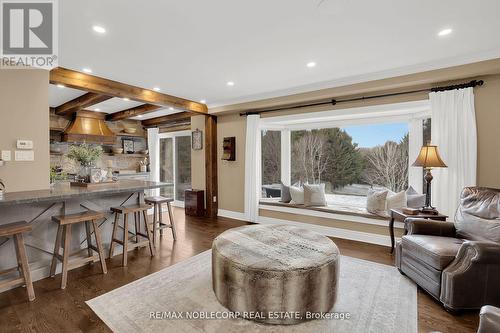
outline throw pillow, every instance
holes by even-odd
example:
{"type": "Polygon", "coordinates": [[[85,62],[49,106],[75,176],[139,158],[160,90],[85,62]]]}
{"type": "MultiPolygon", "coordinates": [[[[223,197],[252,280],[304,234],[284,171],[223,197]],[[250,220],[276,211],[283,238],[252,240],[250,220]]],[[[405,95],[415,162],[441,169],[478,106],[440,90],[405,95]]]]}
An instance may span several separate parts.
{"type": "Polygon", "coordinates": [[[281,182],[281,197],[280,202],[285,203],[289,203],[292,199],[290,192],[290,187],[283,184],[283,182],[281,182]]]}
{"type": "Polygon", "coordinates": [[[373,189],[369,189],[371,190],[368,190],[367,199],[367,211],[374,214],[378,214],[382,212],[385,212],[386,208],[386,199],[388,192],[388,190],[380,190],[378,191],[373,189]]]}
{"type": "Polygon", "coordinates": [[[392,192],[389,192],[386,199],[387,205],[386,209],[387,209],[388,214],[389,213],[391,209],[399,209],[407,206],[407,196],[405,191],[400,191],[402,192],[395,193],[391,191],[392,192]]]}
{"type": "Polygon", "coordinates": [[[425,202],[426,196],[425,194],[419,194],[414,188],[410,186],[407,190],[406,192],[407,196],[407,207],[414,208],[420,208],[424,206],[425,206],[425,202]]]}
{"type": "Polygon", "coordinates": [[[291,186],[289,188],[291,197],[294,204],[298,204],[300,205],[304,204],[304,189],[299,187],[291,186]]]}
{"type": "Polygon", "coordinates": [[[307,206],[326,206],[325,185],[325,184],[314,185],[304,184],[304,205],[307,206]]]}

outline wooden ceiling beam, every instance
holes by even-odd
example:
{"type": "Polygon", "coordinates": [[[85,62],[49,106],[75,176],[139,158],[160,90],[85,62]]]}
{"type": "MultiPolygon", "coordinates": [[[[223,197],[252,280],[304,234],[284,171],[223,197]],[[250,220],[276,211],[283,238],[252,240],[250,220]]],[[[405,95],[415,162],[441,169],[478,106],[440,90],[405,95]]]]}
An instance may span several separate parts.
{"type": "Polygon", "coordinates": [[[113,97],[90,92],[83,95],[65,103],[55,108],[55,113],[58,115],[70,115],[75,112],[82,110],[96,104],[103,102],[112,98],[113,97]]]}
{"type": "Polygon", "coordinates": [[[190,119],[192,115],[192,113],[188,112],[179,112],[181,113],[177,113],[149,119],[145,120],[142,121],[142,125],[145,127],[152,127],[162,125],[168,123],[176,123],[185,121],[190,119]]]}
{"type": "Polygon", "coordinates": [[[165,107],[174,107],[188,111],[201,114],[208,114],[208,107],[204,104],[146,89],[122,83],[80,72],[60,67],[50,70],[50,83],[55,84],[61,84],[67,87],[77,89],[88,91],[93,93],[122,98],[126,98],[147,104],[152,104],[165,107]]]}
{"type": "Polygon", "coordinates": [[[122,120],[153,112],[162,108],[163,107],[151,104],[145,104],[136,107],[121,111],[106,115],[106,120],[109,121],[115,121],[122,120]]]}

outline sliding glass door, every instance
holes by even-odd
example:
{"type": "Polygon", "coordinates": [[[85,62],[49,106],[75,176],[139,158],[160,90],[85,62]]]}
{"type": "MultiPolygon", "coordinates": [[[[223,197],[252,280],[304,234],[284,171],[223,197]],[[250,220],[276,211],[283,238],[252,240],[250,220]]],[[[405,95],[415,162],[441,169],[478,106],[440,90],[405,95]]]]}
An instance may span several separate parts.
{"type": "Polygon", "coordinates": [[[160,154],[159,159],[160,181],[169,184],[169,186],[161,189],[160,194],[166,197],[173,198],[175,206],[184,206],[184,191],[191,188],[191,136],[189,131],[183,131],[181,132],[163,133],[159,135],[159,140],[160,154]]]}

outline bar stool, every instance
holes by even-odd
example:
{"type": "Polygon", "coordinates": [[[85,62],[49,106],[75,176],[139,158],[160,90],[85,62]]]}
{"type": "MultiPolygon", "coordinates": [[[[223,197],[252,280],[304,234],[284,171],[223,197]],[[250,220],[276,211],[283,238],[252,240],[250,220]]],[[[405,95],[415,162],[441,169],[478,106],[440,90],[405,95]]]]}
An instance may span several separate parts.
{"type": "Polygon", "coordinates": [[[175,201],[173,199],[160,196],[156,196],[152,197],[148,197],[144,199],[145,202],[154,206],[153,217],[153,242],[156,243],[157,234],[157,230],[160,230],[160,236],[163,236],[163,229],[171,228],[174,241],[176,240],[176,232],[173,217],[171,202],[175,201]],[[163,223],[162,218],[162,206],[163,202],[167,204],[170,224],[163,223]]]}
{"type": "Polygon", "coordinates": [[[23,237],[23,233],[31,231],[32,229],[31,225],[24,221],[18,222],[0,225],[0,237],[14,236],[14,240],[18,266],[17,267],[1,272],[0,275],[10,273],[16,270],[19,272],[19,277],[10,278],[0,282],[0,289],[21,285],[25,285],[27,290],[29,301],[33,301],[35,297],[30,271],[26,254],[23,237]]]}
{"type": "Polygon", "coordinates": [[[135,242],[129,245],[131,249],[143,246],[147,246],[149,245],[151,256],[155,256],[155,249],[151,237],[151,230],[150,232],[147,216],[147,211],[151,206],[147,204],[137,204],[139,205],[122,206],[112,207],[111,211],[115,213],[115,216],[110,248],[109,258],[113,257],[114,252],[115,242],[123,246],[122,260],[122,265],[127,267],[127,255],[129,247],[128,226],[128,217],[133,212],[135,221],[135,235],[134,233],[135,242]],[[122,240],[117,238],[117,231],[119,227],[119,222],[120,214],[123,215],[123,236],[122,240]],[[146,233],[140,232],[141,214],[142,212],[144,225],[146,233]],[[139,236],[148,239],[146,240],[140,241],[139,236]]]}
{"type": "Polygon", "coordinates": [[[54,276],[57,265],[57,260],[62,261],[62,272],[61,289],[66,289],[67,281],[68,270],[78,267],[79,265],[99,259],[101,264],[102,271],[105,275],[107,272],[104,253],[100,231],[98,226],[96,220],[104,218],[104,214],[99,212],[90,211],[80,213],[55,216],[51,217],[54,222],[58,223],[58,227],[52,262],[50,272],[50,276],[54,276]],[[85,223],[88,257],[70,259],[71,254],[71,230],[73,225],[78,223],[85,223]],[[96,246],[92,245],[90,224],[92,225],[96,242],[96,246]],[[59,255],[61,244],[63,249],[63,254],[59,255]],[[96,251],[98,255],[94,255],[92,251],[96,251]]]}

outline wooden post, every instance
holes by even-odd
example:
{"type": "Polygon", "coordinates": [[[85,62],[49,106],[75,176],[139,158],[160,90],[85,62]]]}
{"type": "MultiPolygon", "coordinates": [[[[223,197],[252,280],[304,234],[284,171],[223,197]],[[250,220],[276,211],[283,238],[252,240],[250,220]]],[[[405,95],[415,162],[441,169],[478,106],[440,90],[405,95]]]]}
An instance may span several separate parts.
{"type": "Polygon", "coordinates": [[[218,210],[218,198],[217,175],[217,118],[214,116],[207,116],[205,123],[205,158],[206,180],[206,217],[216,217],[218,210]]]}

